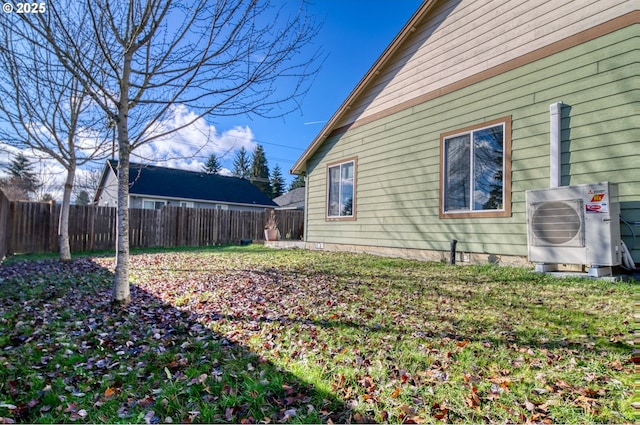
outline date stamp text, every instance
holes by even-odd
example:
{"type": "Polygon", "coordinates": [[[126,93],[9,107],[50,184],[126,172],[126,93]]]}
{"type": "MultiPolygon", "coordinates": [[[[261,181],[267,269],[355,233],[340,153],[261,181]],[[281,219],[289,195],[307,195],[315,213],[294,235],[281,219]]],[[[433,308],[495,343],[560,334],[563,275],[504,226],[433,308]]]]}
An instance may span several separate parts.
{"type": "Polygon", "coordinates": [[[12,4],[7,2],[2,4],[2,12],[6,13],[29,14],[42,14],[46,12],[46,3],[42,2],[38,2],[24,3],[21,2],[12,4]]]}

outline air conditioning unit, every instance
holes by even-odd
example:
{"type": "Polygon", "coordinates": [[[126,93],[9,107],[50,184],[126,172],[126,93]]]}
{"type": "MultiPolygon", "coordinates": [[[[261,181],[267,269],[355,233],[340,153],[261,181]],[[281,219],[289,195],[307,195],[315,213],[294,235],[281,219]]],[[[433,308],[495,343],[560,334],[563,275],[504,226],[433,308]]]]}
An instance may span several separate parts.
{"type": "Polygon", "coordinates": [[[528,253],[529,261],[540,263],[589,265],[593,268],[604,266],[615,266],[621,264],[620,213],[617,184],[606,182],[526,191],[526,196],[528,231],[528,253]]]}

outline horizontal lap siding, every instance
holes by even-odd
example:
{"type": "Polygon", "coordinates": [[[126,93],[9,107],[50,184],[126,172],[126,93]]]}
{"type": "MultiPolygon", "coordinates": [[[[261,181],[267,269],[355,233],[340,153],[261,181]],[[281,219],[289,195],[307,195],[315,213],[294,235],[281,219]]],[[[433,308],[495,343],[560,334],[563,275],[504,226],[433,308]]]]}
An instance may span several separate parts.
{"type": "MultiPolygon", "coordinates": [[[[328,139],[309,162],[308,217],[307,240],[317,242],[407,248],[448,250],[451,238],[459,239],[459,250],[525,256],[527,252],[525,190],[549,187],[549,104],[559,101],[565,102],[562,112],[562,184],[577,184],[609,180],[620,183],[620,198],[623,216],[639,222],[640,200],[640,119],[637,112],[640,82],[636,72],[638,52],[627,52],[630,45],[638,46],[638,24],[538,61],[351,130],[328,139]],[[440,152],[440,134],[507,115],[512,115],[512,218],[439,220],[438,211],[440,152]],[[358,156],[356,208],[357,221],[326,222],[326,163],[358,156]]],[[[633,252],[635,260],[640,262],[640,250],[633,252]]],[[[628,229],[622,228],[623,235],[629,235],[628,229]]]]}
{"type": "Polygon", "coordinates": [[[625,0],[579,0],[559,2],[508,0],[478,2],[474,0],[452,0],[440,2],[430,19],[418,26],[414,36],[396,54],[392,63],[383,68],[374,82],[338,125],[345,125],[357,119],[378,113],[422,94],[429,93],[473,75],[504,63],[632,11],[632,2],[625,0]]]}

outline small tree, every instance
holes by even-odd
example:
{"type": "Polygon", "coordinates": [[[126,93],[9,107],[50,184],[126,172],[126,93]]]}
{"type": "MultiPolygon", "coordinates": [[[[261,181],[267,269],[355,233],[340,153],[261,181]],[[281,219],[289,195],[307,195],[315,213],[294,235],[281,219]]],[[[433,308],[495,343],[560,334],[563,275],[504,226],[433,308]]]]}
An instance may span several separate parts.
{"type": "Polygon", "coordinates": [[[47,3],[47,13],[24,16],[20,14],[1,14],[0,19],[12,19],[11,28],[17,28],[27,41],[55,53],[64,68],[72,73],[107,118],[115,123],[118,155],[117,236],[113,299],[118,304],[130,303],[129,270],[129,159],[136,149],[177,132],[208,116],[245,116],[280,117],[299,108],[299,100],[307,90],[310,79],[318,70],[319,51],[306,51],[319,29],[310,15],[305,0],[288,17],[284,7],[275,7],[266,0],[226,1],[132,0],[128,2],[59,0],[47,3]],[[176,125],[165,126],[175,115],[176,108],[185,108],[191,112],[188,119],[176,125]],[[99,44],[98,55],[85,55],[84,40],[94,40],[99,44]],[[79,36],[74,32],[75,27],[83,30],[79,36]],[[94,68],[97,63],[101,68],[97,73],[94,68]]]}
{"type": "Polygon", "coordinates": [[[6,168],[9,175],[8,179],[5,180],[4,185],[13,187],[13,193],[19,196],[20,199],[28,200],[32,199],[36,191],[40,185],[40,183],[35,172],[33,163],[22,153],[18,153],[6,168]]]}
{"type": "Polygon", "coordinates": [[[51,202],[56,201],[51,193],[46,193],[41,197],[40,201],[43,202],[51,202]]]}
{"type": "Polygon", "coordinates": [[[305,182],[305,177],[302,175],[297,175],[291,183],[290,182],[289,191],[290,191],[297,188],[304,187],[305,187],[306,183],[305,182]]]}
{"type": "Polygon", "coordinates": [[[280,166],[276,165],[273,170],[271,177],[272,199],[280,196],[284,193],[284,189],[285,183],[282,174],[280,166]]]}
{"type": "Polygon", "coordinates": [[[203,171],[207,174],[217,174],[221,171],[222,167],[218,159],[215,154],[211,154],[208,159],[206,163],[203,167],[203,171]]]}
{"type": "Polygon", "coordinates": [[[79,194],[76,199],[76,205],[89,205],[91,201],[90,200],[88,192],[84,190],[82,190],[79,194]]]}
{"type": "MultiPolygon", "coordinates": [[[[64,35],[82,48],[75,54],[69,52],[73,57],[61,58],[46,43],[47,36],[41,32],[51,21],[47,20],[47,25],[41,26],[36,23],[37,19],[22,21],[18,14],[1,14],[0,19],[0,122],[0,138],[7,144],[22,150],[28,150],[40,158],[54,161],[64,168],[66,176],[62,192],[62,200],[58,224],[59,252],[61,261],[71,261],[69,234],[69,208],[77,169],[88,162],[106,157],[108,145],[105,136],[105,113],[97,106],[92,94],[77,77],[78,66],[70,69],[63,66],[66,60],[81,60],[85,62],[86,72],[94,77],[96,82],[100,82],[104,73],[98,69],[105,64],[97,57],[99,49],[97,38],[85,33],[88,19],[79,19],[65,29],[64,35]]],[[[51,179],[40,178],[46,184],[39,188],[36,198],[40,198],[48,191],[60,189],[51,187],[51,179]]],[[[48,28],[60,35],[64,31],[48,28]]],[[[74,13],[70,8],[65,10],[73,17],[74,13]]]]}
{"type": "Polygon", "coordinates": [[[234,160],[234,166],[233,175],[237,177],[244,178],[250,178],[250,161],[248,153],[244,147],[241,147],[237,153],[234,160]]]}
{"type": "Polygon", "coordinates": [[[254,150],[252,157],[252,161],[250,173],[250,178],[253,184],[259,188],[265,195],[271,197],[272,191],[269,176],[269,170],[264,148],[258,144],[254,150]]]}
{"type": "Polygon", "coordinates": [[[98,189],[102,175],[102,168],[98,167],[91,167],[85,169],[79,170],[75,180],[74,189],[74,194],[76,198],[80,197],[82,192],[86,192],[89,196],[90,201],[98,189]]]}

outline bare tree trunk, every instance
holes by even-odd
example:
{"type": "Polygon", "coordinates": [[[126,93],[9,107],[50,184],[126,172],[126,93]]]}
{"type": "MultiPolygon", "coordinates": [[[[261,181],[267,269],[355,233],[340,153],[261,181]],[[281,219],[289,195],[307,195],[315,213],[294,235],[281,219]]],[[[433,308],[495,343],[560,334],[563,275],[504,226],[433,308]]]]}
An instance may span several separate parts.
{"type": "Polygon", "coordinates": [[[129,101],[128,96],[131,67],[132,53],[126,52],[124,58],[124,62],[120,96],[120,102],[118,106],[118,115],[116,120],[118,136],[118,191],[116,253],[116,262],[113,292],[113,301],[117,304],[125,305],[130,303],[129,265],[129,164],[131,148],[128,137],[128,127],[129,101]]]}
{"type": "Polygon", "coordinates": [[[64,186],[63,199],[61,207],[58,230],[60,261],[67,262],[71,261],[71,256],[69,234],[69,219],[70,203],[74,180],[75,178],[75,166],[71,166],[67,171],[66,181],[64,186]]]}
{"type": "Polygon", "coordinates": [[[116,262],[113,292],[113,301],[117,304],[127,305],[131,300],[130,296],[129,273],[129,201],[128,196],[129,174],[129,147],[119,147],[118,174],[118,194],[116,249],[116,262]]]}

